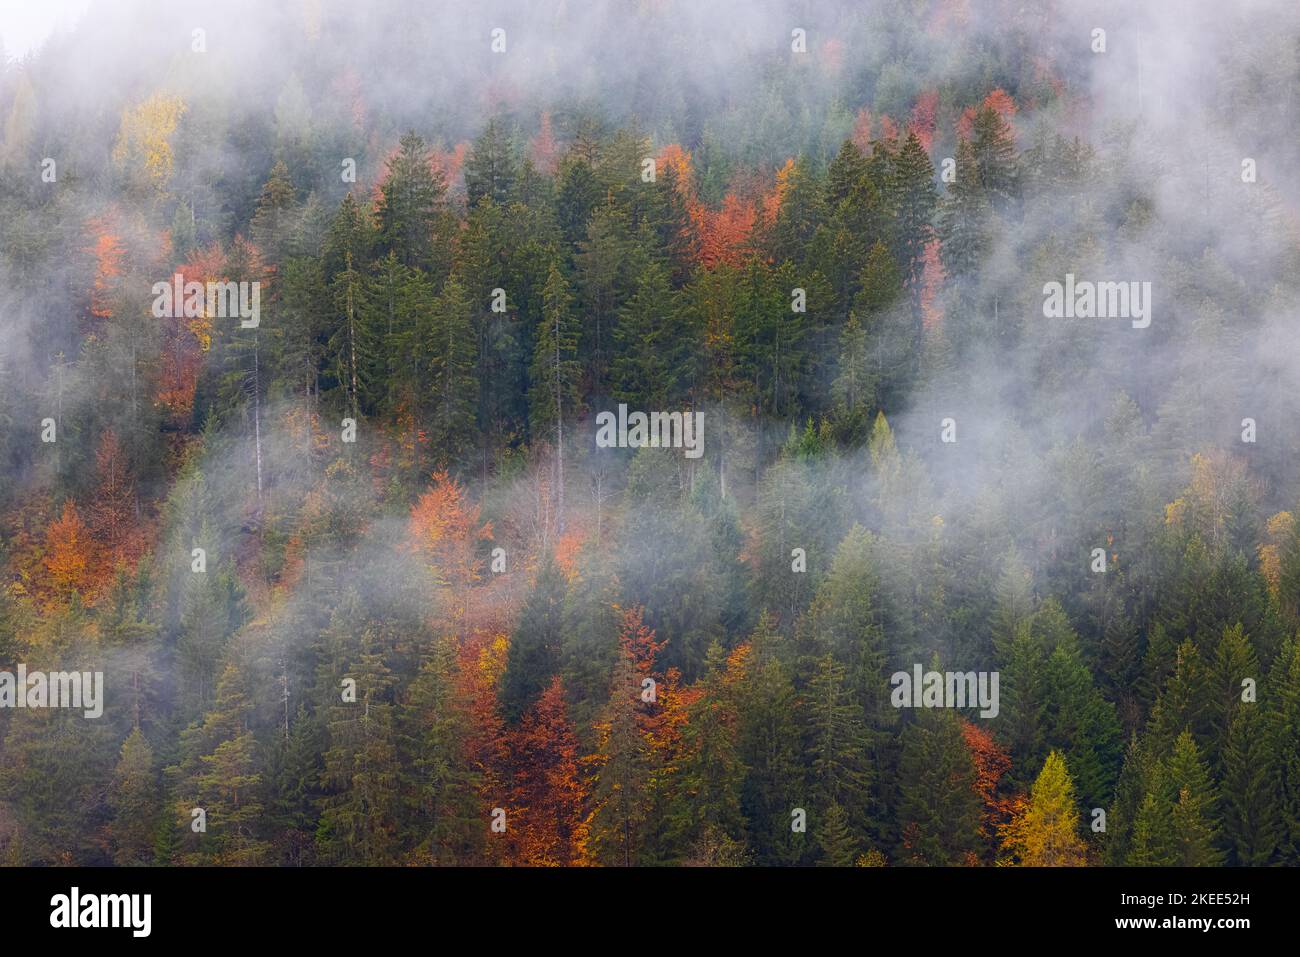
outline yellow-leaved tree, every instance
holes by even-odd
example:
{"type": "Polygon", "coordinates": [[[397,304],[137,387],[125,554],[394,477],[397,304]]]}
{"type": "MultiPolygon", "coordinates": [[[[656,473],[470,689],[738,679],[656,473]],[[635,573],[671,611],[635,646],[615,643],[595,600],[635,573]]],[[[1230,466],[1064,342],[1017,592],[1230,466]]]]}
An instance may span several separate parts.
{"type": "Polygon", "coordinates": [[[185,104],[179,96],[156,93],[137,105],[124,111],[112,155],[114,163],[135,185],[159,194],[164,192],[172,173],[174,158],[171,141],[180,118],[185,111],[185,104]]]}
{"type": "Polygon", "coordinates": [[[1013,855],[1015,862],[1022,866],[1082,866],[1086,864],[1085,846],[1079,836],[1079,817],[1073,785],[1064,760],[1056,751],[1051,751],[1032,787],[1030,800],[1023,810],[1003,830],[1003,847],[1013,855]]]}

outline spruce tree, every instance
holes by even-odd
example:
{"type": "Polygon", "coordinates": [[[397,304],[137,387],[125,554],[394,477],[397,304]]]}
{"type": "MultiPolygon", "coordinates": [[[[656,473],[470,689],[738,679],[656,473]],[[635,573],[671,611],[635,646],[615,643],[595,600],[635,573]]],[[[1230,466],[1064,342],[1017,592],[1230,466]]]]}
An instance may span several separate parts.
{"type": "Polygon", "coordinates": [[[982,805],[975,787],[975,768],[961,731],[960,719],[954,711],[946,709],[923,709],[915,720],[904,727],[898,768],[899,796],[896,814],[900,833],[897,859],[908,863],[935,866],[950,866],[962,864],[978,851],[982,805]]]}
{"type": "Polygon", "coordinates": [[[1201,755],[1191,734],[1185,730],[1178,736],[1166,765],[1166,789],[1170,808],[1174,847],[1174,863],[1178,866],[1215,866],[1222,863],[1222,854],[1218,849],[1217,800],[1213,786],[1201,755]]]}
{"type": "Polygon", "coordinates": [[[269,178],[263,187],[251,223],[252,235],[262,254],[263,260],[269,263],[282,264],[288,257],[292,248],[293,215],[296,205],[296,192],[287,167],[283,161],[277,161],[273,167],[269,178]]]}
{"type": "Polygon", "coordinates": [[[430,164],[427,146],[422,138],[410,130],[401,137],[397,153],[388,161],[386,177],[380,189],[380,197],[375,211],[378,230],[377,252],[381,256],[391,253],[407,268],[432,271],[439,262],[435,244],[439,230],[441,207],[445,200],[446,186],[442,173],[430,164]]]}
{"type": "Polygon", "coordinates": [[[552,263],[544,290],[542,322],[537,331],[531,371],[530,414],[532,432],[535,437],[555,436],[555,482],[558,512],[562,529],[564,520],[565,442],[565,420],[575,418],[579,408],[581,364],[578,358],[580,323],[572,309],[572,297],[567,281],[556,264],[552,263]]]}
{"type": "Polygon", "coordinates": [[[429,438],[440,465],[445,467],[460,458],[470,447],[476,432],[475,415],[475,384],[476,342],[471,319],[471,307],[464,289],[456,278],[448,280],[436,303],[432,324],[430,372],[431,402],[429,438]]]}
{"type": "Polygon", "coordinates": [[[553,558],[545,557],[511,636],[505,671],[501,678],[499,694],[500,710],[508,722],[517,722],[560,668],[560,658],[564,629],[564,606],[566,586],[563,574],[553,558]]]}
{"type": "Polygon", "coordinates": [[[818,865],[833,867],[851,867],[858,856],[858,842],[850,825],[848,815],[842,806],[834,802],[824,813],[824,818],[818,831],[818,842],[822,852],[818,865]]]}
{"type": "Polygon", "coordinates": [[[646,862],[652,796],[650,792],[652,751],[638,721],[641,687],[631,654],[625,649],[616,662],[611,676],[607,701],[597,726],[599,741],[596,753],[597,769],[592,795],[593,808],[587,820],[591,855],[601,864],[627,867],[646,862]]]}
{"type": "MultiPolygon", "coordinates": [[[[349,685],[325,687],[328,704],[326,714],[327,744],[322,761],[321,781],[325,792],[316,838],[318,849],[326,862],[353,862],[373,866],[394,865],[399,861],[400,762],[397,744],[395,690],[397,680],[388,663],[388,639],[375,624],[362,624],[362,634],[356,639],[355,654],[341,664],[349,685]]],[[[331,628],[349,627],[347,619],[337,617],[331,628]]]]}
{"type": "Polygon", "coordinates": [[[153,750],[137,726],[123,743],[108,798],[114,815],[110,827],[114,863],[120,866],[143,864],[150,861],[159,818],[158,784],[153,763],[153,750]]]}
{"type": "Polygon", "coordinates": [[[464,169],[465,184],[469,203],[472,207],[485,197],[500,205],[512,200],[518,172],[518,165],[511,139],[501,119],[493,117],[474,141],[464,169]]]}
{"type": "Polygon", "coordinates": [[[1280,783],[1277,772],[1277,756],[1271,746],[1277,741],[1271,715],[1252,702],[1238,708],[1227,733],[1222,749],[1223,776],[1220,788],[1222,813],[1222,842],[1227,851],[1227,864],[1239,866],[1261,866],[1270,863],[1277,854],[1282,831],[1279,801],[1280,783]]]}
{"type": "Polygon", "coordinates": [[[469,702],[465,700],[456,680],[456,643],[452,636],[438,636],[424,660],[397,715],[404,769],[411,798],[414,860],[435,865],[465,865],[479,862],[484,834],[478,791],[484,777],[467,754],[465,743],[472,731],[469,702]]]}
{"type": "Polygon", "coordinates": [[[750,641],[755,655],[738,696],[738,743],[740,758],[747,770],[742,790],[742,805],[749,828],[749,844],[760,863],[777,864],[795,863],[808,852],[802,836],[791,832],[791,811],[799,804],[804,774],[799,758],[799,733],[796,692],[787,666],[776,654],[783,640],[773,627],[770,616],[763,615],[750,641]]]}

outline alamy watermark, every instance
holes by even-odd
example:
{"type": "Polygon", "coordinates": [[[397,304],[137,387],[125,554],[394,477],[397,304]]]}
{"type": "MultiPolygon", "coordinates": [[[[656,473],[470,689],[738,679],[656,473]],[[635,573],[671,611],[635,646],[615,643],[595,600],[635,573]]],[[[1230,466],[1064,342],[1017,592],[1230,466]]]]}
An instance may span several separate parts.
{"type": "Polygon", "coordinates": [[[682,448],[686,458],[695,459],[702,455],[703,429],[701,412],[628,412],[627,404],[619,404],[617,413],[605,410],[596,415],[596,443],[598,448],[682,448]]]}
{"type": "Polygon", "coordinates": [[[1143,329],[1151,325],[1151,281],[1109,282],[1076,281],[1073,273],[1067,273],[1064,284],[1054,281],[1046,283],[1043,287],[1044,300],[1043,315],[1048,318],[1131,318],[1133,328],[1143,329]]]}
{"type": "Polygon", "coordinates": [[[923,671],[922,664],[915,664],[911,673],[904,671],[895,672],[889,680],[894,689],[891,694],[891,704],[896,708],[967,708],[980,707],[980,718],[996,718],[999,712],[999,672],[951,672],[923,671]]]}
{"type": "Polygon", "coordinates": [[[103,672],[28,672],[26,664],[18,664],[16,672],[0,671],[0,708],[62,708],[83,709],[86,718],[97,718],[102,715],[104,678],[103,672]]]}
{"type": "Polygon", "coordinates": [[[215,318],[241,318],[241,328],[257,328],[260,322],[260,281],[210,281],[205,284],[197,281],[185,282],[182,273],[175,273],[171,282],[160,281],[151,286],[154,297],[152,312],[155,318],[198,318],[204,316],[215,318]]]}
{"type": "Polygon", "coordinates": [[[68,894],[56,894],[51,899],[50,926],[57,929],[96,928],[130,928],[135,938],[149,937],[151,930],[151,894],[82,894],[77,886],[73,886],[68,894]]]}

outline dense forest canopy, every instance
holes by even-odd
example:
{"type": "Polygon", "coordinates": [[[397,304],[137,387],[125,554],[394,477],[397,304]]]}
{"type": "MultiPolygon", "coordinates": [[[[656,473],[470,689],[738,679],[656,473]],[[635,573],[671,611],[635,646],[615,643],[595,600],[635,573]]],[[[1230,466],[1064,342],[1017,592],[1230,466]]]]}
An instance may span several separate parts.
{"type": "Polygon", "coordinates": [[[1300,12],[1286,1],[1129,5],[991,0],[370,3],[100,3],[0,75],[0,673],[103,673],[103,711],[0,706],[0,859],[8,864],[1251,865],[1300,864],[1300,209],[1294,184],[1300,150],[1300,12]],[[995,678],[997,706],[899,707],[895,675],[932,671],[995,678]],[[631,413],[655,414],[666,442],[639,442],[625,426],[631,413]]]}

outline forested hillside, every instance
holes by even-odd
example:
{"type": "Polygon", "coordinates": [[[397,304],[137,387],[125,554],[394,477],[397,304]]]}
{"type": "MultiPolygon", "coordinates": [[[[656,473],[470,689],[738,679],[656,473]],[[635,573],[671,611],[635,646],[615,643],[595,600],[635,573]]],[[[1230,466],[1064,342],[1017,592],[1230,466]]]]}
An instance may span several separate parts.
{"type": "Polygon", "coordinates": [[[0,706],[0,860],[9,865],[1300,865],[1300,148],[1300,17],[1291,3],[1153,5],[894,0],[877,3],[414,3],[132,3],[102,5],[0,74],[0,670],[103,672],[104,712],[0,706]],[[899,707],[893,675],[915,669],[999,675],[998,707],[899,707]],[[1146,285],[1145,317],[1050,317],[1043,298],[1067,281],[1146,285]],[[698,422],[699,447],[605,447],[597,417],[625,408],[698,422]],[[257,314],[188,307],[187,282],[258,289],[257,314]]]}

